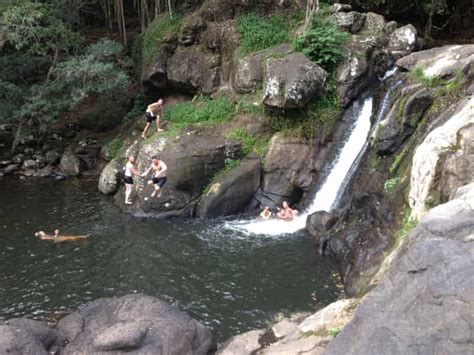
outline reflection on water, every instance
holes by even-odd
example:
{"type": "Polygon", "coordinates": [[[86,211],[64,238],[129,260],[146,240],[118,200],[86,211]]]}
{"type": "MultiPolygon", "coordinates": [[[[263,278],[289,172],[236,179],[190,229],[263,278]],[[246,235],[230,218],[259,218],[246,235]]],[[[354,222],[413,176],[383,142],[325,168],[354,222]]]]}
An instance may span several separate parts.
{"type": "Polygon", "coordinates": [[[138,292],[161,297],[178,303],[193,316],[214,329],[221,340],[231,335],[264,325],[279,312],[308,311],[318,308],[336,299],[338,294],[332,274],[336,267],[330,260],[317,258],[312,242],[303,234],[277,238],[251,236],[219,228],[219,222],[192,220],[165,221],[149,219],[138,219],[122,213],[114,206],[111,199],[100,195],[96,188],[96,180],[74,180],[58,183],[41,180],[24,181],[4,179],[0,182],[0,316],[7,318],[26,315],[41,319],[48,319],[56,314],[70,311],[82,304],[97,298],[138,292]],[[56,227],[66,234],[91,234],[90,240],[72,243],[54,243],[34,239],[33,232],[41,230],[51,233],[56,227]],[[316,302],[311,296],[316,293],[316,302]]]}

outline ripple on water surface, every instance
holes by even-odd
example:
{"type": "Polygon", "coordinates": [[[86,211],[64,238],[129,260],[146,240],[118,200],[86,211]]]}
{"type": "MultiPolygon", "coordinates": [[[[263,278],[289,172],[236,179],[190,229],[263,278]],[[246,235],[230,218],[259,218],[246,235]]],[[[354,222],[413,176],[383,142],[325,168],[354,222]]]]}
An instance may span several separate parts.
{"type": "Polygon", "coordinates": [[[47,319],[74,309],[80,305],[97,298],[139,292],[164,298],[178,303],[193,316],[213,328],[221,339],[240,332],[264,325],[279,312],[308,311],[325,305],[339,297],[336,282],[331,276],[336,266],[329,260],[316,257],[312,242],[302,233],[276,238],[264,238],[223,229],[220,221],[190,220],[164,221],[134,218],[119,211],[112,203],[112,199],[99,195],[94,180],[72,180],[55,184],[46,180],[23,181],[4,179],[0,185],[1,204],[0,209],[0,315],[7,318],[26,315],[34,318],[47,319]],[[32,234],[38,230],[52,232],[56,227],[66,234],[91,234],[91,240],[73,243],[53,243],[35,239],[32,234]]]}

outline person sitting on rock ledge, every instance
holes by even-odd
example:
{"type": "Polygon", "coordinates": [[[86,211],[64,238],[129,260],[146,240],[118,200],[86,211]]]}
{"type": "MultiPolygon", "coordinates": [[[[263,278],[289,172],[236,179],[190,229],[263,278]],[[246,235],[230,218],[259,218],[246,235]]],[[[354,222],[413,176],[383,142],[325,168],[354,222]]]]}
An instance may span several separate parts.
{"type": "Polygon", "coordinates": [[[277,214],[277,216],[278,218],[286,221],[290,221],[294,219],[295,215],[298,214],[298,211],[291,208],[290,207],[287,201],[283,201],[282,207],[277,214]]]}
{"type": "Polygon", "coordinates": [[[35,233],[35,237],[39,238],[42,240],[51,240],[55,242],[60,242],[73,241],[86,239],[90,236],[86,235],[74,235],[60,236],[59,234],[59,230],[57,229],[54,231],[54,235],[49,235],[47,234],[43,231],[39,231],[35,233]]]}
{"type": "Polygon", "coordinates": [[[264,220],[268,220],[272,215],[272,213],[267,205],[262,211],[260,214],[260,218],[264,220]]]}
{"type": "MultiPolygon", "coordinates": [[[[161,190],[167,179],[166,176],[167,167],[165,163],[156,157],[152,157],[152,162],[150,166],[147,171],[140,176],[144,177],[149,174],[152,169],[154,172],[152,179],[148,181],[148,185],[154,184],[154,191],[151,195],[151,197],[157,196],[158,199],[162,195],[162,190],[161,190]]],[[[146,197],[145,200],[149,200],[146,197]]]]}

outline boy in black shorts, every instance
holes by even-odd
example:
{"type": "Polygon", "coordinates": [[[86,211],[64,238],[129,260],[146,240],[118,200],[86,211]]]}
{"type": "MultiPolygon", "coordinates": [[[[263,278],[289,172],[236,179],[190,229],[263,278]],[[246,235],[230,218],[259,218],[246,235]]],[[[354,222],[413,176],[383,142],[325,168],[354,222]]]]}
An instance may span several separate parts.
{"type": "Polygon", "coordinates": [[[163,131],[160,127],[160,117],[159,113],[161,113],[163,106],[164,102],[163,99],[159,99],[158,101],[149,105],[148,106],[145,115],[146,121],[146,125],[142,134],[142,138],[146,139],[146,134],[149,128],[153,121],[156,121],[157,127],[157,132],[159,132],[163,131]]]}
{"type": "MultiPolygon", "coordinates": [[[[162,190],[161,190],[167,179],[166,176],[167,167],[165,163],[157,158],[153,156],[152,163],[145,173],[141,176],[145,176],[149,174],[152,169],[154,171],[152,179],[148,181],[148,185],[154,185],[154,191],[151,195],[151,197],[157,196],[158,199],[161,196],[162,190]]],[[[147,200],[147,198],[144,199],[147,200]]]]}

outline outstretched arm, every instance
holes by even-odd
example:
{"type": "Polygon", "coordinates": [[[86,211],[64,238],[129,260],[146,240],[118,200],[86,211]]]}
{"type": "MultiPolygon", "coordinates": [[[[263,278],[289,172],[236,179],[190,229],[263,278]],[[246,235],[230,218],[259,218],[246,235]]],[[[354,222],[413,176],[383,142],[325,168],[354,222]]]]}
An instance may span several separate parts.
{"type": "Polygon", "coordinates": [[[138,174],[142,177],[143,177],[147,176],[150,172],[152,168],[151,165],[144,173],[140,174],[138,174]]]}

